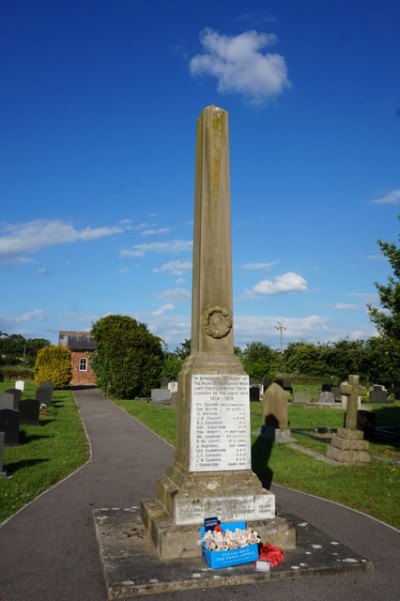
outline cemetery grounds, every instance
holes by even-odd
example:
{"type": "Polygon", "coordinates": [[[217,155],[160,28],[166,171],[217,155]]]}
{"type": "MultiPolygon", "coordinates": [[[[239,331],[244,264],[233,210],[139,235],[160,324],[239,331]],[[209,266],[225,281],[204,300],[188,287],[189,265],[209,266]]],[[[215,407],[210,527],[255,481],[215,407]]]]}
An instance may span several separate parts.
{"type": "MultiPolygon", "coordinates": [[[[39,426],[20,425],[20,442],[18,446],[4,448],[3,469],[12,477],[0,478],[0,523],[38,495],[69,474],[86,461],[89,456],[89,447],[72,390],[54,390],[51,405],[40,411],[39,426]]],[[[26,381],[22,398],[35,398],[35,386],[33,382],[26,381]]],[[[14,386],[14,382],[0,382],[0,393],[14,386]]]]}
{"type": "MultiPolygon", "coordinates": [[[[373,459],[370,464],[363,466],[328,465],[287,445],[263,441],[257,434],[261,426],[262,402],[251,402],[252,459],[254,471],[262,478],[268,481],[333,500],[366,513],[400,529],[400,446],[398,442],[386,443],[369,443],[373,459]]],[[[89,454],[89,449],[72,390],[54,391],[52,404],[40,416],[40,426],[21,426],[20,446],[4,448],[3,468],[13,477],[0,479],[0,522],[87,461],[89,454]]],[[[160,406],[137,400],[114,401],[171,444],[175,445],[175,431],[176,409],[166,406],[160,406]]],[[[299,429],[324,428],[337,428],[343,425],[344,412],[340,409],[306,407],[289,403],[289,427],[299,429]]],[[[387,405],[372,405],[378,426],[400,426],[400,401],[387,405]]],[[[300,434],[292,434],[297,443],[324,455],[327,442],[319,441],[300,434]]],[[[23,398],[34,397],[35,385],[27,381],[23,398]]],[[[0,392],[14,386],[14,382],[2,382],[0,386],[0,392]]]]}

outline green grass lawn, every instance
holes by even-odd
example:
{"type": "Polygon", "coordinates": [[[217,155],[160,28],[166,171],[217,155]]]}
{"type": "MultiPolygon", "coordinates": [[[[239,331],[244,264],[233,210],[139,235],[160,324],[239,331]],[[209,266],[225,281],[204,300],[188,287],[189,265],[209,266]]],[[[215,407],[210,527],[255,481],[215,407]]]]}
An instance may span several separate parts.
{"type": "MultiPolygon", "coordinates": [[[[0,478],[0,522],[5,519],[39,494],[70,473],[85,462],[89,454],[88,443],[81,422],[75,401],[71,390],[54,391],[52,404],[40,416],[40,426],[21,426],[20,444],[16,447],[4,447],[3,469],[13,477],[0,478]]],[[[23,398],[34,398],[35,386],[32,382],[27,382],[23,398]]],[[[0,392],[13,387],[14,382],[2,382],[0,386],[0,392]]]]}
{"type": "MultiPolygon", "coordinates": [[[[400,529],[400,465],[376,460],[365,466],[330,466],[285,445],[275,443],[271,444],[253,434],[252,441],[252,454],[253,468],[260,477],[282,485],[336,501],[369,514],[400,529]]],[[[124,401],[114,401],[171,443],[175,445],[175,409],[132,400],[124,401]]],[[[320,427],[337,428],[343,425],[344,413],[341,409],[319,408],[311,408],[290,404],[289,409],[290,428],[316,428],[320,427]]],[[[377,425],[396,425],[400,427],[400,403],[389,406],[374,405],[377,425]]],[[[370,445],[371,453],[400,461],[400,449],[395,445],[380,445],[375,443],[370,445]]],[[[253,433],[261,424],[262,404],[257,402],[251,402],[251,426],[253,433]]],[[[316,441],[301,435],[295,435],[298,442],[324,454],[326,449],[326,443],[316,441]]]]}

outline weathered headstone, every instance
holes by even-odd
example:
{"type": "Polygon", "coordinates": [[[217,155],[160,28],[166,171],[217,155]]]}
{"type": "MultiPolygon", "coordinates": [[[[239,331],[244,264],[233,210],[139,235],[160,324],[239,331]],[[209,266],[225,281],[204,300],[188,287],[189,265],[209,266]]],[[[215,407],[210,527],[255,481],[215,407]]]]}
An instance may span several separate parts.
{"type": "Polygon", "coordinates": [[[193,258],[191,354],[185,361],[179,376],[179,387],[177,409],[177,437],[174,463],[158,483],[157,498],[140,501],[142,519],[162,559],[193,557],[200,556],[198,544],[198,527],[206,517],[217,516],[223,521],[246,520],[250,526],[256,522],[258,531],[264,539],[288,546],[295,545],[294,531],[285,521],[275,517],[275,496],[264,489],[251,469],[249,379],[233,349],[232,281],[228,133],[227,112],[210,105],[202,113],[198,121],[197,137],[194,234],[193,258]]]}
{"type": "Polygon", "coordinates": [[[15,446],[19,444],[19,433],[20,413],[18,410],[10,409],[0,409],[0,431],[4,432],[5,436],[4,439],[4,446],[15,446]]]}
{"type": "Polygon", "coordinates": [[[396,384],[388,389],[388,393],[391,395],[393,395],[396,400],[400,400],[400,385],[396,384]]]}
{"type": "Polygon", "coordinates": [[[324,391],[319,393],[318,399],[318,403],[325,404],[331,404],[335,403],[335,398],[334,394],[330,391],[324,391]]]}
{"type": "Polygon", "coordinates": [[[168,382],[168,390],[173,394],[178,392],[178,382],[174,380],[168,382]]]}
{"type": "Polygon", "coordinates": [[[296,392],[296,390],[293,395],[293,403],[301,403],[305,404],[310,403],[312,401],[310,392],[306,391],[300,391],[296,392]]]}
{"type": "Polygon", "coordinates": [[[260,388],[257,386],[251,386],[249,390],[249,397],[250,401],[260,401],[260,388]]]}
{"type": "Polygon", "coordinates": [[[386,390],[381,386],[377,385],[374,385],[372,390],[370,392],[370,401],[373,403],[387,403],[387,398],[388,394],[386,390]]]}
{"type": "Polygon", "coordinates": [[[262,413],[263,424],[272,426],[276,428],[284,429],[288,429],[288,404],[287,395],[280,385],[273,383],[268,387],[263,396],[263,415],[262,413]]]}
{"type": "Polygon", "coordinates": [[[290,380],[281,379],[277,379],[276,382],[279,386],[292,395],[293,393],[293,388],[290,380]]]}
{"type": "Polygon", "coordinates": [[[44,384],[46,383],[42,383],[36,390],[36,400],[37,400],[42,404],[49,406],[52,400],[53,388],[50,386],[44,384]]]}
{"type": "Polygon", "coordinates": [[[268,387],[263,396],[263,412],[262,416],[263,424],[261,432],[261,436],[265,438],[269,438],[278,442],[290,442],[292,440],[288,426],[288,403],[287,394],[279,384],[273,383],[268,387]]]}
{"type": "Polygon", "coordinates": [[[1,431],[0,434],[0,478],[5,477],[6,473],[3,469],[4,446],[4,443],[5,433],[1,431]]]}
{"type": "Polygon", "coordinates": [[[368,441],[364,440],[363,432],[357,429],[357,421],[358,403],[359,397],[364,391],[359,384],[359,375],[350,375],[347,383],[341,386],[342,393],[348,396],[347,409],[344,428],[338,428],[337,433],[332,436],[331,443],[327,448],[326,455],[329,458],[342,463],[355,464],[362,464],[370,462],[370,456],[368,452],[368,441]]]}
{"type": "Polygon", "coordinates": [[[0,410],[3,409],[18,409],[15,405],[15,399],[14,395],[8,392],[3,392],[5,393],[0,394],[0,410]]]}
{"type": "Polygon", "coordinates": [[[160,404],[167,404],[171,402],[171,393],[169,389],[165,388],[160,388],[158,389],[152,389],[151,392],[151,400],[153,403],[160,404]]]}
{"type": "Polygon", "coordinates": [[[40,402],[35,399],[24,399],[19,402],[20,420],[20,424],[31,425],[39,425],[40,402]]]}
{"type": "Polygon", "coordinates": [[[14,401],[14,409],[18,410],[18,405],[20,400],[21,400],[22,395],[22,391],[18,389],[14,388],[10,389],[7,389],[5,392],[10,394],[13,395],[14,401]]]}
{"type": "Polygon", "coordinates": [[[23,392],[25,388],[25,382],[22,380],[17,380],[15,383],[15,388],[23,392]]]}

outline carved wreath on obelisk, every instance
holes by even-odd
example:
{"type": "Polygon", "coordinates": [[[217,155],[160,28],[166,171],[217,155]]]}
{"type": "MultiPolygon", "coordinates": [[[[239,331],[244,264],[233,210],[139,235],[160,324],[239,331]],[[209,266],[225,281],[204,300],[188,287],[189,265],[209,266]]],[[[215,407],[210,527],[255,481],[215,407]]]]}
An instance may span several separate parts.
{"type": "Polygon", "coordinates": [[[205,333],[213,338],[218,339],[225,337],[231,331],[232,325],[232,318],[230,312],[226,307],[217,306],[213,306],[204,310],[202,314],[202,326],[205,333]]]}

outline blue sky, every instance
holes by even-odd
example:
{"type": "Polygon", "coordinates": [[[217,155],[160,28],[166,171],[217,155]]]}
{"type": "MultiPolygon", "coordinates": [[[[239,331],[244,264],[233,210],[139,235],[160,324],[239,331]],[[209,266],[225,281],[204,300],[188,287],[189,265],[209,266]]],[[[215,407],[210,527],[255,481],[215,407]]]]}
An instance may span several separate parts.
{"type": "Polygon", "coordinates": [[[344,338],[364,338],[375,334],[366,311],[366,302],[377,303],[374,281],[384,282],[391,270],[379,254],[377,238],[397,242],[399,233],[400,179],[400,4],[395,0],[345,1],[177,0],[17,0],[0,6],[0,202],[1,331],[57,341],[59,330],[89,330],[93,321],[109,313],[127,314],[147,323],[151,331],[164,339],[171,351],[190,334],[191,261],[196,120],[204,107],[213,103],[228,111],[230,124],[231,190],[235,343],[240,346],[257,339],[279,348],[278,323],[284,325],[284,343],[299,340],[326,341],[344,338]]]}

